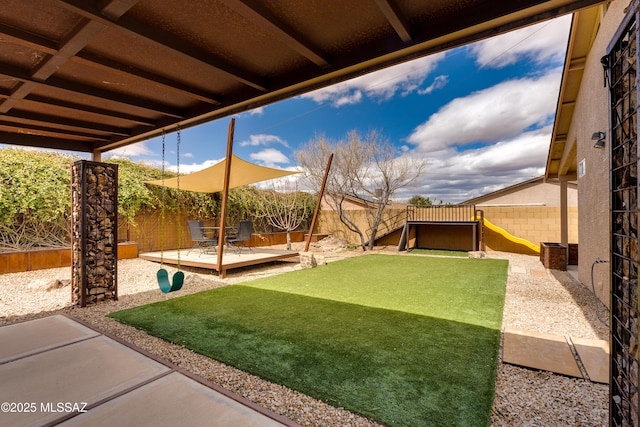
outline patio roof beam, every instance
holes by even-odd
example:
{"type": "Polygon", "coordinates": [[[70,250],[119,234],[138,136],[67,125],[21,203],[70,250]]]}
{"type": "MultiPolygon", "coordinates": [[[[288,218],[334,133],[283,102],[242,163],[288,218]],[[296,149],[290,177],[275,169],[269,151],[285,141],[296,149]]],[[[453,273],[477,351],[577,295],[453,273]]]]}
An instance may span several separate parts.
{"type": "MultiPolygon", "coordinates": [[[[49,98],[37,95],[30,94],[24,98],[24,100],[35,104],[41,104],[54,107],[61,107],[80,112],[97,114],[103,117],[110,117],[150,127],[154,126],[156,122],[155,120],[132,115],[115,111],[107,110],[100,108],[62,100],[53,100],[49,98]]],[[[11,94],[6,90],[0,90],[0,99],[10,98],[11,94]]]]}
{"type": "MultiPolygon", "coordinates": [[[[94,38],[107,28],[105,25],[94,21],[83,19],[73,28],[64,40],[60,41],[55,52],[49,54],[50,56],[40,61],[35,68],[31,71],[29,80],[24,80],[18,84],[10,98],[4,100],[0,106],[0,113],[6,113],[12,109],[19,101],[27,96],[36,87],[38,81],[45,81],[50,77],[74,55],[81,50],[94,38]]],[[[114,17],[118,17],[126,12],[138,0],[112,0],[105,5],[102,10],[107,11],[114,17]]]]}
{"type": "Polygon", "coordinates": [[[0,143],[12,144],[16,144],[24,146],[46,148],[58,150],[85,152],[92,152],[93,149],[92,145],[82,141],[77,141],[59,138],[55,138],[29,134],[24,134],[5,132],[0,131],[0,143]]]}
{"type": "Polygon", "coordinates": [[[71,93],[73,95],[79,94],[93,97],[100,101],[106,100],[127,107],[136,107],[147,111],[177,118],[183,118],[183,114],[176,110],[160,104],[149,101],[112,92],[102,89],[72,82],[62,78],[51,77],[45,81],[36,80],[22,70],[6,64],[0,64],[0,75],[19,81],[18,85],[11,94],[0,106],[0,112],[5,113],[10,109],[5,108],[5,103],[26,97],[28,88],[34,85],[40,85],[71,93]]]}
{"type": "Polygon", "coordinates": [[[45,80],[55,73],[61,67],[73,56],[82,49],[95,37],[105,30],[105,26],[96,22],[83,19],[71,32],[66,39],[61,41],[57,52],[45,60],[42,60],[35,68],[31,74],[31,77],[36,80],[45,80]]]}
{"type": "Polygon", "coordinates": [[[174,35],[160,31],[142,22],[124,16],[116,21],[105,17],[97,10],[82,0],[56,0],[61,6],[88,19],[99,22],[109,27],[148,41],[199,62],[246,85],[263,92],[268,90],[262,79],[246,70],[242,70],[214,57],[208,52],[183,40],[176,39],[174,35]]]}
{"type": "Polygon", "coordinates": [[[40,36],[17,29],[0,22],[0,35],[4,41],[12,42],[19,45],[41,52],[48,54],[53,55],[57,52],[57,44],[53,41],[40,36]]]}
{"type": "Polygon", "coordinates": [[[243,0],[226,0],[225,4],[242,16],[258,26],[263,31],[270,33],[284,42],[289,47],[320,67],[325,68],[329,66],[329,62],[320,51],[310,45],[307,41],[303,41],[303,37],[299,34],[296,34],[292,29],[287,27],[268,11],[264,8],[260,8],[257,3],[249,4],[243,0]]]}
{"type": "Polygon", "coordinates": [[[156,74],[144,71],[127,64],[122,64],[111,60],[80,52],[70,60],[76,63],[94,68],[125,75],[145,80],[163,88],[168,89],[178,94],[213,105],[221,103],[221,97],[176,81],[156,74]]]}
{"type": "MultiPolygon", "coordinates": [[[[110,73],[117,73],[130,76],[150,82],[165,89],[171,90],[181,95],[211,104],[216,104],[220,103],[220,96],[203,91],[153,73],[146,72],[127,64],[123,64],[104,58],[93,55],[83,52],[78,52],[73,56],[68,59],[78,64],[104,70],[110,73]]],[[[3,39],[7,39],[15,43],[46,54],[53,55],[56,53],[56,42],[16,29],[4,24],[0,23],[0,35],[3,39]]]]}
{"type": "MultiPolygon", "coordinates": [[[[26,101],[43,104],[56,107],[60,107],[83,112],[96,114],[102,117],[109,117],[150,127],[156,125],[156,120],[139,116],[101,108],[89,105],[62,100],[53,100],[49,98],[31,94],[24,99],[26,101]]],[[[0,98],[5,95],[0,94],[0,98]]]]}
{"type": "MultiPolygon", "coordinates": [[[[68,59],[78,64],[104,70],[108,72],[122,74],[145,80],[163,88],[168,89],[185,96],[211,104],[219,104],[221,99],[220,96],[203,91],[153,73],[146,72],[127,64],[123,64],[87,53],[79,51],[73,56],[68,59]]],[[[11,27],[4,24],[0,23],[0,35],[3,39],[7,39],[16,44],[50,55],[54,55],[57,51],[55,42],[11,27]]]]}
{"type": "Polygon", "coordinates": [[[16,109],[12,110],[11,114],[6,114],[2,116],[6,120],[16,119],[14,123],[20,123],[27,122],[32,123],[47,124],[55,126],[59,129],[69,128],[87,131],[91,133],[102,132],[122,136],[129,136],[128,130],[112,126],[79,120],[65,118],[37,113],[28,113],[16,109]]]}
{"type": "Polygon", "coordinates": [[[71,137],[79,137],[85,139],[94,139],[96,143],[103,141],[108,140],[108,136],[101,136],[94,133],[85,132],[78,130],[63,129],[59,127],[55,127],[39,124],[34,125],[30,124],[28,128],[21,126],[21,124],[17,122],[13,122],[5,120],[0,120],[0,128],[6,128],[15,129],[17,133],[22,133],[26,134],[34,130],[50,133],[67,135],[71,137]]]}
{"type": "Polygon", "coordinates": [[[392,26],[400,38],[404,43],[408,43],[412,41],[410,26],[402,14],[394,0],[374,0],[377,5],[385,17],[392,26]]]}

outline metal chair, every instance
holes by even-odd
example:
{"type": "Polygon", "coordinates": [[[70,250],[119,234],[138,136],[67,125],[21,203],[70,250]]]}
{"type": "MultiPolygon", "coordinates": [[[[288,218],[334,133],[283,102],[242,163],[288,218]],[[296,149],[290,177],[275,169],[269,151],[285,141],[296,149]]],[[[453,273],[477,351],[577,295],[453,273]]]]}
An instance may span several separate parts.
{"type": "Polygon", "coordinates": [[[243,248],[248,248],[253,254],[253,249],[246,244],[251,238],[253,231],[253,225],[252,221],[248,220],[243,220],[245,221],[240,221],[237,234],[233,236],[228,236],[226,240],[227,244],[232,247],[236,247],[239,254],[243,248]]]}
{"type": "Polygon", "coordinates": [[[201,252],[200,255],[204,253],[208,253],[209,248],[213,248],[216,253],[216,247],[218,243],[218,239],[214,237],[206,237],[203,232],[203,221],[199,220],[189,220],[188,223],[189,231],[192,241],[195,245],[187,252],[187,256],[193,249],[199,248],[201,252]]]}

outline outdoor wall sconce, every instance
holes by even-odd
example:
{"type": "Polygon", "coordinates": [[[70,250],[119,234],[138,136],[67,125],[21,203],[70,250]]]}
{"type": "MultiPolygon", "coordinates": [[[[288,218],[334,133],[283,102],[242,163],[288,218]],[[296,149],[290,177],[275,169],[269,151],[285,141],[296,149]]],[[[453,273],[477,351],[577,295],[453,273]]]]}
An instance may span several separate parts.
{"type": "Polygon", "coordinates": [[[605,143],[606,133],[604,132],[599,131],[593,133],[591,139],[596,141],[594,145],[595,148],[601,149],[605,147],[605,143]]]}

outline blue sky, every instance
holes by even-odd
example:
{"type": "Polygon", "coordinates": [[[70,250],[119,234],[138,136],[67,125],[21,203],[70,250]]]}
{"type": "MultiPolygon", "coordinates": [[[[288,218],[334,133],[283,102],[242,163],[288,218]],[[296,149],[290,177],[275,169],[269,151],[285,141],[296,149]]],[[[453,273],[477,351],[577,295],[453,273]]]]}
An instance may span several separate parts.
{"type": "MultiPolygon", "coordinates": [[[[276,168],[297,169],[295,150],[321,134],[330,139],[342,139],[352,129],[363,134],[375,129],[396,146],[399,155],[419,156],[427,160],[427,170],[414,185],[395,194],[394,201],[405,201],[414,194],[454,203],[484,194],[543,174],[550,141],[571,17],[566,16],[480,42],[409,62],[236,116],[234,153],[246,160],[276,168]]],[[[181,131],[180,170],[185,173],[198,170],[216,163],[224,158],[230,117],[181,131]]],[[[161,165],[161,140],[156,138],[107,153],[157,165],[161,165]]],[[[167,162],[175,171],[176,159],[176,134],[166,135],[167,162]]]]}

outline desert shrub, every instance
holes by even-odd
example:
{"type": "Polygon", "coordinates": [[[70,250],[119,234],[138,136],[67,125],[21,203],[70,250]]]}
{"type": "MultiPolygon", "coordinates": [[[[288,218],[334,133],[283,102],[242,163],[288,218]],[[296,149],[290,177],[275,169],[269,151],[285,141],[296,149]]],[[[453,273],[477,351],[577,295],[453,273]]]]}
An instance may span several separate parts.
{"type": "Polygon", "coordinates": [[[21,249],[36,246],[63,246],[68,244],[70,237],[70,165],[78,158],[54,152],[32,151],[17,149],[0,149],[0,246],[9,249],[21,249]]]}

